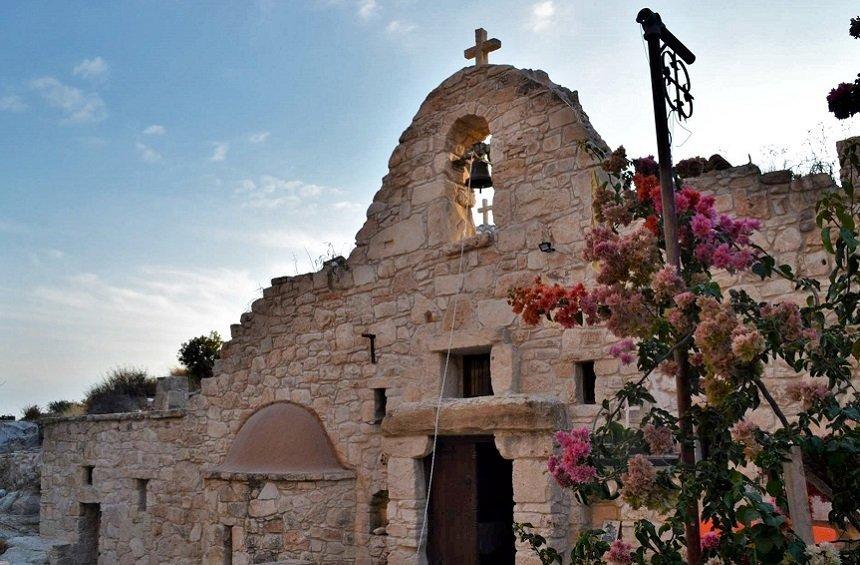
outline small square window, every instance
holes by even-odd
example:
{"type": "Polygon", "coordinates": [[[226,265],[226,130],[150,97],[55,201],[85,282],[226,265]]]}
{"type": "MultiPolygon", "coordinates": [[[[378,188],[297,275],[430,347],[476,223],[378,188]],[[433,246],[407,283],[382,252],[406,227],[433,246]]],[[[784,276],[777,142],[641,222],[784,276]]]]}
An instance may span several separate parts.
{"type": "Polygon", "coordinates": [[[444,385],[443,396],[447,398],[468,398],[493,395],[491,375],[490,347],[475,347],[463,350],[440,353],[440,377],[444,378],[444,385]]]}
{"type": "Polygon", "coordinates": [[[85,485],[92,485],[93,483],[94,466],[90,465],[84,465],[83,468],[83,481],[85,485]]]}
{"type": "Polygon", "coordinates": [[[594,369],[594,361],[583,361],[576,364],[575,371],[576,386],[578,399],[582,404],[592,405],[596,403],[595,384],[596,386],[596,375],[594,369]]]}

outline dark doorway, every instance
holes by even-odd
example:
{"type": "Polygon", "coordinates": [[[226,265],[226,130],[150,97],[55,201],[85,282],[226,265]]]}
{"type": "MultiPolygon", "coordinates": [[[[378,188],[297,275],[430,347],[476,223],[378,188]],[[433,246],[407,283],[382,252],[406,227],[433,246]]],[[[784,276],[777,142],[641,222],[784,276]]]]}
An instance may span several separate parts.
{"type": "MultiPolygon", "coordinates": [[[[437,442],[435,467],[429,509],[427,555],[431,565],[451,564],[466,565],[512,565],[514,561],[512,462],[501,457],[491,437],[440,437],[437,442]]],[[[424,461],[429,475],[430,456],[424,461]]]]}
{"type": "Polygon", "coordinates": [[[101,517],[101,513],[100,504],[94,504],[82,503],[80,506],[80,512],[78,528],[77,558],[76,563],[83,565],[97,565],[99,556],[99,537],[101,517]]]}

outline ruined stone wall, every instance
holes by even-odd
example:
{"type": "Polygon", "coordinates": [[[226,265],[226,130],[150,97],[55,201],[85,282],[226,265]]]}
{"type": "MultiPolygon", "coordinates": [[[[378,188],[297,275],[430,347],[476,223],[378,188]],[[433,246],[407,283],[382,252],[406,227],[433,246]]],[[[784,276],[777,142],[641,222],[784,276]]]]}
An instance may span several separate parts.
{"type": "Polygon", "coordinates": [[[200,421],[186,416],[182,409],[147,413],[84,416],[46,423],[43,448],[41,522],[39,531],[43,536],[65,540],[72,544],[78,543],[82,503],[96,503],[101,505],[100,549],[103,563],[139,563],[145,556],[150,562],[199,563],[203,516],[201,465],[195,445],[203,433],[200,421]],[[147,479],[146,509],[139,507],[139,479],[147,479]],[[88,484],[86,466],[92,466],[92,484],[88,484]]]}

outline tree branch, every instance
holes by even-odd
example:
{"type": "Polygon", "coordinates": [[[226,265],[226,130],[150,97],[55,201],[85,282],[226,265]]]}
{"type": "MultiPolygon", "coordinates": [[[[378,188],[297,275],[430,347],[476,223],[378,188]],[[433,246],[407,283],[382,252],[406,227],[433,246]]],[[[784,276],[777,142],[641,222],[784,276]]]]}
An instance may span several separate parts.
{"type": "Polygon", "coordinates": [[[786,417],[775,400],[759,377],[755,377],[754,382],[774,412],[777,417],[785,428],[790,427],[790,424],[786,417]]]}

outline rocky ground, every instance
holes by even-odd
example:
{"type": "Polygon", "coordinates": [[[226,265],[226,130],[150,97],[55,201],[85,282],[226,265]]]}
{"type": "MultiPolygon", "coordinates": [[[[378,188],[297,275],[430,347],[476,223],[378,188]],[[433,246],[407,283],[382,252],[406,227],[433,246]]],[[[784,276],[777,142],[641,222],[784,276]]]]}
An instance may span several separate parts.
{"type": "Polygon", "coordinates": [[[0,552],[4,545],[8,548],[0,554],[0,564],[24,565],[47,564],[55,543],[39,538],[40,472],[41,456],[38,425],[27,422],[0,422],[0,543],[0,552]]]}

